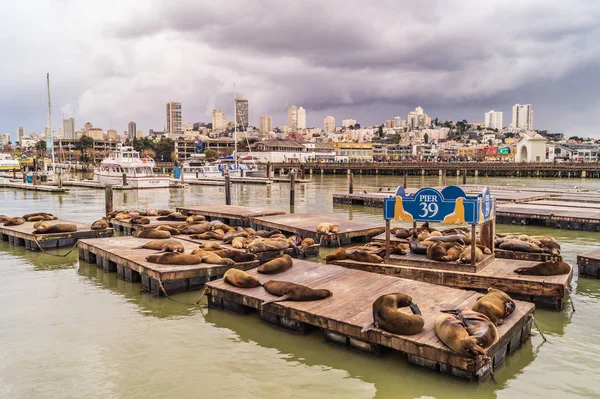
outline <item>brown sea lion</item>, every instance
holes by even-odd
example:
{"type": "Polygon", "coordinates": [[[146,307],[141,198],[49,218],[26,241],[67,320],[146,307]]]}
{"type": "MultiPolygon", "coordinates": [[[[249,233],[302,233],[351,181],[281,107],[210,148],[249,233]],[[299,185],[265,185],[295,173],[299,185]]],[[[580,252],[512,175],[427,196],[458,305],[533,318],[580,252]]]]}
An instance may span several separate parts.
{"type": "Polygon", "coordinates": [[[228,265],[232,266],[236,263],[231,259],[227,258],[223,258],[211,251],[206,251],[202,249],[196,249],[191,253],[194,255],[201,256],[203,262],[210,264],[228,265]]]}
{"type": "Polygon", "coordinates": [[[403,293],[395,293],[393,294],[385,294],[376,299],[373,305],[373,322],[363,328],[360,332],[366,332],[373,328],[380,328],[391,333],[403,335],[412,335],[416,334],[422,330],[424,325],[424,320],[417,305],[412,302],[412,297],[403,293]],[[413,314],[409,315],[398,309],[409,306],[413,314]]]}
{"type": "Polygon", "coordinates": [[[427,249],[427,248],[422,245],[421,244],[418,239],[418,236],[416,232],[413,232],[413,234],[410,239],[409,242],[409,247],[411,252],[417,254],[426,255],[427,249]]]}
{"type": "Polygon", "coordinates": [[[504,319],[510,315],[515,310],[516,304],[509,295],[502,291],[494,288],[489,288],[487,294],[479,298],[472,307],[473,311],[481,313],[485,315],[496,325],[501,325],[504,319]]]}
{"type": "Polygon", "coordinates": [[[226,249],[211,251],[223,258],[227,258],[232,260],[237,263],[241,263],[255,261],[257,258],[255,254],[248,253],[235,250],[226,249]]]}
{"type": "Polygon", "coordinates": [[[478,344],[481,348],[486,349],[490,347],[498,341],[499,335],[496,327],[492,321],[485,315],[469,309],[462,309],[457,315],[465,327],[470,337],[475,338],[478,344]]]}
{"type": "Polygon", "coordinates": [[[225,282],[231,285],[241,288],[252,288],[259,287],[261,284],[259,280],[255,277],[242,270],[232,268],[225,273],[223,277],[225,282]]]}
{"type": "Polygon", "coordinates": [[[201,234],[208,231],[211,231],[211,225],[207,223],[201,223],[197,224],[189,225],[181,229],[180,228],[180,233],[185,234],[201,234]]]}
{"type": "Polygon", "coordinates": [[[347,253],[347,257],[354,260],[362,262],[375,263],[383,263],[384,259],[377,255],[369,253],[370,252],[359,250],[348,250],[347,253]]]}
{"type": "Polygon", "coordinates": [[[180,233],[179,230],[175,227],[167,225],[160,225],[155,228],[155,230],[166,231],[168,231],[172,236],[181,234],[180,233]]]}
{"type": "Polygon", "coordinates": [[[483,356],[485,355],[485,350],[477,344],[477,339],[474,337],[470,337],[468,332],[462,321],[455,314],[441,313],[436,318],[434,322],[434,330],[439,339],[448,347],[457,353],[472,357],[483,356]]]}
{"type": "Polygon", "coordinates": [[[186,218],[186,223],[192,224],[195,223],[205,221],[206,219],[204,216],[200,215],[193,215],[186,218]]]}
{"type": "Polygon", "coordinates": [[[331,234],[335,234],[339,232],[339,226],[336,225],[331,223],[324,222],[317,225],[316,230],[317,233],[328,235],[331,234]]]}
{"type": "Polygon", "coordinates": [[[451,246],[453,247],[448,248],[446,252],[445,262],[446,261],[456,261],[460,256],[463,250],[463,246],[451,246]]]}
{"type": "Polygon", "coordinates": [[[160,216],[167,216],[174,212],[171,210],[157,210],[157,215],[160,216]]]}
{"type": "Polygon", "coordinates": [[[146,216],[158,216],[158,210],[154,209],[151,209],[146,211],[146,216]]]}
{"type": "Polygon", "coordinates": [[[183,245],[180,241],[174,240],[153,240],[155,241],[150,241],[146,243],[141,246],[134,248],[137,249],[147,249],[158,250],[161,252],[176,252],[183,253],[185,249],[183,245]]]}
{"type": "Polygon", "coordinates": [[[7,221],[11,219],[12,219],[12,217],[4,215],[0,215],[0,224],[2,224],[7,221]]]}
{"type": "Polygon", "coordinates": [[[271,294],[279,297],[279,298],[264,302],[263,301],[263,306],[269,303],[289,300],[292,301],[311,301],[324,299],[332,296],[332,291],[325,289],[314,289],[300,284],[282,281],[270,280],[263,284],[264,289],[271,294]]]}
{"type": "Polygon", "coordinates": [[[150,219],[146,217],[142,216],[137,216],[132,218],[131,217],[130,223],[140,225],[145,225],[150,223],[150,219]]]}
{"type": "Polygon", "coordinates": [[[431,260],[445,262],[443,261],[447,261],[447,253],[443,246],[439,244],[435,244],[427,248],[426,256],[431,260]]]}
{"type": "MultiPolygon", "coordinates": [[[[223,250],[223,249],[219,243],[213,242],[209,242],[211,243],[204,243],[199,245],[200,248],[205,250],[208,251],[212,251],[223,250]]],[[[193,238],[192,236],[189,237],[193,238]]]]}
{"type": "Polygon", "coordinates": [[[300,246],[303,250],[305,250],[309,247],[315,245],[315,243],[314,239],[310,238],[306,238],[301,241],[300,246]]]}
{"type": "Polygon", "coordinates": [[[435,236],[430,236],[420,241],[433,241],[446,242],[446,243],[450,242],[454,242],[458,243],[462,245],[465,245],[464,238],[464,236],[460,235],[455,235],[437,236],[433,235],[435,236]]]}
{"type": "Polygon", "coordinates": [[[10,218],[4,222],[4,226],[16,226],[21,225],[25,223],[25,219],[20,217],[12,217],[14,218],[10,218]]]}
{"type": "Polygon", "coordinates": [[[114,216],[115,221],[116,220],[120,220],[118,221],[124,220],[128,220],[134,217],[129,213],[120,213],[114,216]]]}
{"type": "Polygon", "coordinates": [[[159,230],[154,229],[152,230],[143,230],[135,231],[132,235],[139,238],[160,239],[167,239],[171,237],[171,233],[169,231],[159,230]]]}
{"type": "Polygon", "coordinates": [[[147,256],[146,259],[148,262],[167,265],[196,265],[202,263],[203,260],[201,256],[193,254],[182,254],[175,252],[166,252],[160,255],[156,254],[147,256]]]}
{"type": "MultiPolygon", "coordinates": [[[[47,224],[43,224],[35,228],[32,234],[50,234],[59,233],[76,232],[78,229],[75,224],[67,223],[58,223],[53,225],[47,224]]],[[[45,221],[40,223],[46,223],[45,221]]]]}
{"type": "Polygon", "coordinates": [[[268,238],[272,240],[278,239],[281,240],[287,240],[287,239],[284,234],[280,233],[276,234],[275,234],[268,238]]]}
{"type": "Polygon", "coordinates": [[[193,239],[209,240],[210,239],[218,240],[222,240],[224,236],[215,232],[211,231],[206,231],[206,232],[199,234],[194,234],[190,235],[190,238],[193,239]]]}
{"type": "Polygon", "coordinates": [[[335,260],[343,260],[347,258],[347,254],[344,248],[338,247],[335,252],[325,257],[325,261],[328,262],[335,260]]]}
{"type": "Polygon", "coordinates": [[[394,236],[398,238],[405,239],[409,238],[412,234],[409,230],[401,227],[398,227],[394,232],[394,236]]]}
{"type": "MultiPolygon", "coordinates": [[[[429,232],[421,232],[419,233],[418,233],[417,237],[419,241],[425,241],[426,239],[430,237],[430,236],[429,232]]],[[[436,239],[439,237],[435,237],[436,239]]]]}
{"type": "Polygon", "coordinates": [[[546,261],[535,265],[530,267],[522,267],[514,270],[515,273],[525,275],[529,275],[548,276],[568,274],[571,270],[571,266],[567,263],[562,261],[546,261]]]}
{"type": "MultiPolygon", "coordinates": [[[[456,262],[456,263],[461,264],[470,264],[471,262],[471,247],[470,245],[465,247],[463,251],[460,255],[456,262]]],[[[477,263],[482,261],[483,259],[483,253],[480,248],[476,247],[475,254],[476,255],[475,262],[477,263]]]]}
{"type": "Polygon", "coordinates": [[[268,251],[279,250],[285,249],[289,248],[289,244],[285,241],[267,239],[265,240],[255,241],[250,244],[247,248],[248,252],[252,253],[268,251]]]}
{"type": "Polygon", "coordinates": [[[529,243],[520,240],[508,239],[507,240],[503,240],[498,246],[500,249],[513,251],[524,252],[532,252],[532,248],[529,243]]]}
{"type": "Polygon", "coordinates": [[[439,231],[433,231],[429,233],[429,236],[432,237],[440,237],[444,235],[439,231]]]}
{"type": "Polygon", "coordinates": [[[267,231],[265,230],[257,230],[255,235],[264,238],[268,238],[275,234],[279,234],[282,232],[278,230],[267,231]]]}
{"type": "Polygon", "coordinates": [[[102,219],[95,221],[90,227],[91,230],[103,230],[108,229],[108,224],[106,220],[102,219]]]}
{"type": "Polygon", "coordinates": [[[188,218],[179,212],[173,212],[168,215],[164,216],[161,216],[157,217],[157,220],[162,221],[186,221],[187,219],[188,218]]]}
{"type": "Polygon", "coordinates": [[[245,231],[232,231],[234,232],[229,232],[225,234],[222,238],[223,242],[227,244],[232,242],[234,238],[238,237],[242,237],[246,238],[250,235],[245,231]]]}
{"type": "Polygon", "coordinates": [[[283,254],[261,265],[256,271],[263,274],[275,274],[283,272],[289,269],[293,266],[293,261],[291,257],[287,254],[283,254]]]}
{"type": "Polygon", "coordinates": [[[245,239],[242,237],[238,237],[233,239],[232,244],[231,244],[233,248],[239,249],[243,249],[245,248],[244,241],[245,243],[245,239]]]}
{"type": "Polygon", "coordinates": [[[42,212],[38,212],[36,213],[32,213],[24,215],[21,217],[27,221],[39,221],[54,220],[58,219],[58,218],[50,213],[42,212]],[[36,217],[41,217],[37,220],[36,217]]]}

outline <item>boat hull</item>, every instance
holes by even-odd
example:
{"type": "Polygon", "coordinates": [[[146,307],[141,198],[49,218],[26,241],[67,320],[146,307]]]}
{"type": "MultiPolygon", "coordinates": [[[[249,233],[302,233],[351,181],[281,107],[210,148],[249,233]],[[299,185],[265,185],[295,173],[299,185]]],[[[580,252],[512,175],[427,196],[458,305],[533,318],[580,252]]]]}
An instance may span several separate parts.
{"type": "MultiPolygon", "coordinates": [[[[168,188],[170,184],[170,178],[167,176],[146,176],[142,177],[132,176],[127,176],[127,185],[137,189],[156,188],[168,188]]],[[[94,178],[102,184],[105,185],[109,184],[114,185],[122,185],[123,181],[122,176],[114,176],[99,174],[95,174],[94,178]]]]}

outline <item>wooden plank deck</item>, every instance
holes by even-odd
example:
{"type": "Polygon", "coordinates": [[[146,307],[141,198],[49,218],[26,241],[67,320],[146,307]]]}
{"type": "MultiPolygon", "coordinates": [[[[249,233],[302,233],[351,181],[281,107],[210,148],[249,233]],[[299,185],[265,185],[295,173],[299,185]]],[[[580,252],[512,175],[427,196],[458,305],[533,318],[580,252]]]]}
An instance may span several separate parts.
{"type": "MultiPolygon", "coordinates": [[[[244,270],[257,267],[260,263],[256,261],[239,263],[233,266],[217,265],[202,263],[198,265],[162,265],[149,262],[145,260],[147,255],[158,253],[154,250],[140,249],[132,249],[152,240],[133,237],[115,237],[103,239],[87,239],[78,241],[79,257],[89,263],[95,263],[106,272],[118,272],[119,276],[129,282],[142,282],[142,287],[159,296],[163,294],[160,286],[161,282],[167,294],[197,289],[201,289],[203,284],[220,277],[229,269],[233,267],[244,270]]],[[[183,240],[179,240],[184,245],[186,254],[199,247],[196,243],[183,240]]]]}
{"type": "Polygon", "coordinates": [[[563,299],[573,275],[573,269],[568,275],[550,276],[539,276],[519,275],[513,272],[515,268],[532,266],[540,262],[534,261],[518,261],[510,259],[496,259],[480,271],[475,273],[438,269],[428,269],[396,264],[373,264],[346,259],[339,261],[331,261],[332,264],[354,269],[420,281],[445,286],[467,289],[486,290],[490,287],[500,289],[512,295],[516,298],[534,302],[542,306],[557,309],[562,309],[563,299]]]}
{"type": "MultiPolygon", "coordinates": [[[[442,309],[470,307],[480,295],[476,292],[437,286],[425,283],[335,266],[295,260],[292,268],[275,276],[263,276],[252,270],[248,272],[263,282],[274,279],[299,283],[315,288],[327,288],[333,292],[333,296],[322,301],[304,302],[285,301],[266,305],[261,309],[263,301],[275,298],[261,287],[246,289],[234,287],[221,280],[206,283],[205,291],[209,299],[209,306],[244,313],[252,309],[260,309],[261,319],[301,333],[307,332],[311,326],[323,329],[329,341],[376,354],[383,348],[390,348],[407,354],[410,363],[431,368],[440,372],[474,380],[482,379],[490,372],[489,367],[482,361],[460,355],[452,351],[439,340],[433,330],[434,319],[442,309]],[[420,308],[426,321],[423,331],[413,336],[402,336],[375,329],[363,334],[360,329],[372,321],[372,303],[381,294],[403,292],[411,295],[420,308]]],[[[529,336],[534,304],[517,301],[517,310],[499,327],[500,341],[486,352],[496,365],[512,352],[529,336]]]]}
{"type": "MultiPolygon", "coordinates": [[[[336,236],[341,244],[348,244],[354,239],[358,239],[362,241],[369,240],[374,236],[385,231],[385,227],[383,222],[379,223],[356,221],[327,216],[309,214],[295,213],[295,214],[261,217],[253,217],[251,220],[252,227],[259,229],[261,228],[269,230],[276,229],[297,235],[302,238],[313,238],[318,244],[322,235],[316,232],[317,225],[324,222],[335,224],[340,227],[340,231],[336,236]]],[[[323,244],[328,245],[339,242],[336,240],[331,242],[323,241],[323,244]]]]}
{"type": "Polygon", "coordinates": [[[596,278],[600,278],[600,250],[595,250],[577,256],[577,260],[578,270],[580,276],[596,278]]]}
{"type": "Polygon", "coordinates": [[[230,225],[249,226],[251,218],[255,217],[277,215],[282,215],[286,213],[283,211],[251,207],[228,205],[199,205],[195,206],[191,206],[177,207],[176,210],[186,215],[204,215],[208,220],[212,220],[216,219],[221,220],[230,225]]]}
{"type": "Polygon", "coordinates": [[[33,234],[35,222],[27,222],[18,226],[8,226],[0,225],[0,240],[7,241],[11,244],[17,246],[25,246],[28,250],[36,251],[68,247],[74,246],[78,239],[87,238],[112,237],[114,233],[113,229],[99,230],[91,230],[89,224],[57,219],[49,222],[50,224],[65,223],[70,223],[75,224],[78,228],[78,232],[47,234],[33,234]]]}
{"type": "Polygon", "coordinates": [[[497,208],[497,223],[524,224],[538,224],[550,227],[573,230],[596,231],[600,231],[600,210],[596,210],[582,207],[570,207],[560,206],[540,205],[533,203],[525,204],[504,204],[497,208]]]}

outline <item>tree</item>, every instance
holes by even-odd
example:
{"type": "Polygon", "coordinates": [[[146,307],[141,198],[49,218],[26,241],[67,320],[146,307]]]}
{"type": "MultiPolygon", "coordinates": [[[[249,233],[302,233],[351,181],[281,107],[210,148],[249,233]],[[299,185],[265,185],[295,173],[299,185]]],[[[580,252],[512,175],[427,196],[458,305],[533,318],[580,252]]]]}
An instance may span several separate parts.
{"type": "Polygon", "coordinates": [[[427,144],[429,143],[429,137],[428,133],[425,133],[423,139],[424,137],[424,143],[427,144]]]}
{"type": "Polygon", "coordinates": [[[44,154],[45,153],[47,149],[46,146],[46,142],[43,140],[41,140],[37,142],[35,146],[35,150],[40,154],[44,154]]]}
{"type": "Polygon", "coordinates": [[[174,161],[174,158],[172,156],[172,152],[174,152],[174,140],[167,138],[162,138],[159,142],[154,143],[154,150],[156,153],[157,160],[159,160],[163,162],[167,162],[174,161]]]}
{"type": "Polygon", "coordinates": [[[378,134],[380,138],[382,138],[384,133],[384,126],[383,124],[379,126],[378,130],[378,134]]]}
{"type": "Polygon", "coordinates": [[[218,154],[217,151],[216,151],[212,149],[208,149],[208,148],[204,150],[204,154],[206,157],[207,158],[217,158],[218,154]]]}
{"type": "Polygon", "coordinates": [[[355,131],[356,129],[360,129],[361,127],[362,126],[358,123],[357,122],[354,126],[355,131]]]}
{"type": "Polygon", "coordinates": [[[141,157],[144,158],[150,158],[154,159],[156,157],[156,153],[154,150],[150,149],[144,149],[141,153],[141,157]]]}
{"type": "Polygon", "coordinates": [[[94,142],[94,140],[90,137],[86,135],[83,135],[76,143],[75,145],[76,149],[80,151],[81,153],[81,160],[84,162],[88,162],[89,158],[87,154],[87,150],[93,148],[94,142]]]}

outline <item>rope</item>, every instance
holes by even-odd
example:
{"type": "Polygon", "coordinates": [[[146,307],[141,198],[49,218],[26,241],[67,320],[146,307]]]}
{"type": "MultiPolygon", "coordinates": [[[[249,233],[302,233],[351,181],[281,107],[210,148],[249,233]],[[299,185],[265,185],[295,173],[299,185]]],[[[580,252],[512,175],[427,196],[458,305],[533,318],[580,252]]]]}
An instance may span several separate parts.
{"type": "MultiPolygon", "coordinates": [[[[195,306],[199,305],[205,294],[203,290],[199,299],[194,303],[188,303],[180,301],[177,300],[168,295],[166,291],[160,278],[157,279],[159,286],[162,292],[165,296],[167,298],[170,300],[180,304],[191,306],[195,306]]],[[[204,306],[199,306],[202,307],[204,306]]]]}
{"type": "Polygon", "coordinates": [[[75,243],[68,252],[62,255],[52,253],[45,250],[39,243],[36,235],[33,235],[34,241],[39,249],[45,253],[52,256],[59,257],[65,257],[69,255],[77,246],[77,240],[75,243]]]}
{"type": "Polygon", "coordinates": [[[575,312],[576,310],[574,305],[573,290],[571,285],[570,283],[567,287],[567,291],[569,292],[570,300],[570,302],[572,306],[572,311],[575,312]]]}
{"type": "Polygon", "coordinates": [[[489,364],[490,370],[490,376],[492,380],[495,384],[497,384],[497,380],[495,379],[495,375],[493,369],[493,364],[492,359],[488,356],[484,356],[484,361],[489,364]]]}
{"type": "Polygon", "coordinates": [[[535,326],[543,339],[544,342],[547,342],[547,340],[539,326],[534,316],[532,314],[532,319],[535,326]]]}

